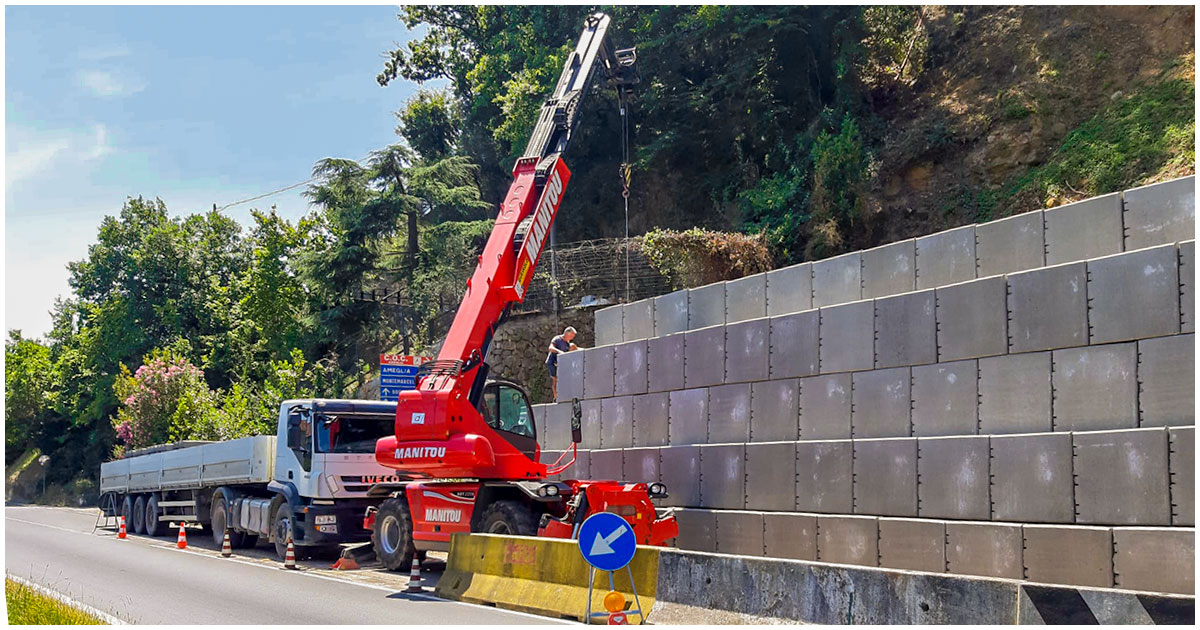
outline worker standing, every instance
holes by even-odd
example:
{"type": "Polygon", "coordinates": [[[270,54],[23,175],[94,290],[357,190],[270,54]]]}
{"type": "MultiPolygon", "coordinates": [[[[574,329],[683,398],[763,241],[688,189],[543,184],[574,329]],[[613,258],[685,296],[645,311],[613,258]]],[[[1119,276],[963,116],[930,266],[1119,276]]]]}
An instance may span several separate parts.
{"type": "Polygon", "coordinates": [[[564,330],[562,334],[556,336],[552,339],[548,348],[548,355],[546,359],[546,365],[551,378],[552,397],[557,400],[557,377],[558,355],[562,353],[577,350],[577,345],[571,342],[575,337],[577,333],[573,327],[568,326],[564,330]]]}

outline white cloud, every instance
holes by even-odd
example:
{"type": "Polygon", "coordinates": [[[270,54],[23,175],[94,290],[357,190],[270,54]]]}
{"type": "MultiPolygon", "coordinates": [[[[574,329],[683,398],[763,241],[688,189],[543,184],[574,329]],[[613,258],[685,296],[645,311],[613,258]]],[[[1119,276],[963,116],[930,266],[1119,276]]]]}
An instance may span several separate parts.
{"type": "Polygon", "coordinates": [[[17,183],[47,172],[61,163],[73,160],[86,164],[110,154],[112,150],[107,127],[102,124],[96,124],[89,130],[41,132],[17,128],[6,129],[9,140],[5,158],[5,186],[10,189],[17,183]]]}
{"type": "Polygon", "coordinates": [[[88,70],[80,73],[79,77],[80,85],[99,97],[125,97],[144,90],[145,85],[136,79],[120,77],[111,72],[99,70],[88,70]]]}
{"type": "Polygon", "coordinates": [[[55,159],[72,145],[68,138],[50,138],[41,142],[6,153],[6,185],[11,188],[14,183],[26,179],[46,170],[55,159]]]}

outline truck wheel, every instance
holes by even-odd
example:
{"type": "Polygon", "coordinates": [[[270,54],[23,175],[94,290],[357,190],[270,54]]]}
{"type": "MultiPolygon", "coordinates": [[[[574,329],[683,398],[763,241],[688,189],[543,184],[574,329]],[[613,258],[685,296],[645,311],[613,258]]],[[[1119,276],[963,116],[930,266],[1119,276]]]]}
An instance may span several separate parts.
{"type": "MultiPolygon", "coordinates": [[[[215,545],[219,550],[223,544],[224,533],[228,525],[225,498],[221,496],[213,499],[210,510],[210,521],[212,525],[212,534],[215,545]]],[[[240,548],[243,546],[245,537],[244,532],[230,529],[230,542],[232,548],[240,548]]]]}
{"type": "Polygon", "coordinates": [[[384,501],[379,507],[376,517],[375,531],[371,537],[376,555],[385,568],[391,571],[402,571],[410,569],[415,552],[412,536],[413,526],[409,507],[403,499],[391,498],[384,501]]]}
{"type": "Polygon", "coordinates": [[[147,535],[153,537],[161,536],[165,534],[165,529],[159,519],[159,500],[157,494],[150,494],[146,503],[146,507],[144,515],[144,526],[147,535]]]}
{"type": "Polygon", "coordinates": [[[127,529],[127,533],[135,533],[131,531],[132,525],[133,503],[133,497],[129,495],[126,495],[123,500],[121,505],[119,514],[123,517],[127,529]]]}
{"type": "Polygon", "coordinates": [[[133,532],[140,535],[145,533],[145,524],[146,502],[145,495],[139,495],[136,499],[133,506],[132,524],[133,532]]]}
{"type": "MultiPolygon", "coordinates": [[[[278,557],[281,561],[285,560],[288,537],[292,530],[292,525],[294,521],[294,515],[291,506],[285,502],[280,504],[276,511],[273,523],[272,532],[274,540],[274,546],[278,557]]],[[[300,559],[301,551],[300,547],[294,545],[296,558],[300,559]]]]}
{"type": "Polygon", "coordinates": [[[495,502],[489,506],[480,519],[482,533],[527,536],[535,536],[537,532],[536,518],[528,505],[518,501],[503,500],[495,502]]]}

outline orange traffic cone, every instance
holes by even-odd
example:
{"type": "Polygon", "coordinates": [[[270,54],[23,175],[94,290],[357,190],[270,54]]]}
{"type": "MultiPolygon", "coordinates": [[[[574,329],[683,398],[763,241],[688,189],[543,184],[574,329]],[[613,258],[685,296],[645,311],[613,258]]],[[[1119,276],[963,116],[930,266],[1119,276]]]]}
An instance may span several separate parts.
{"type": "Polygon", "coordinates": [[[186,549],[187,547],[186,533],[184,523],[180,522],[178,535],[177,542],[177,548],[182,549],[186,549]]]}
{"type": "Polygon", "coordinates": [[[221,555],[224,557],[230,557],[232,553],[231,543],[229,531],[227,528],[224,533],[221,551],[221,555]]]}
{"type": "Polygon", "coordinates": [[[119,520],[119,530],[117,535],[118,539],[127,539],[127,534],[126,525],[124,516],[118,516],[119,520]]]}
{"type": "Polygon", "coordinates": [[[422,580],[420,572],[420,565],[418,560],[414,555],[410,571],[410,576],[408,585],[404,592],[409,593],[417,593],[424,592],[422,585],[422,580]]]}
{"type": "Polygon", "coordinates": [[[289,534],[283,569],[296,570],[297,568],[293,541],[291,535],[289,534]]]}

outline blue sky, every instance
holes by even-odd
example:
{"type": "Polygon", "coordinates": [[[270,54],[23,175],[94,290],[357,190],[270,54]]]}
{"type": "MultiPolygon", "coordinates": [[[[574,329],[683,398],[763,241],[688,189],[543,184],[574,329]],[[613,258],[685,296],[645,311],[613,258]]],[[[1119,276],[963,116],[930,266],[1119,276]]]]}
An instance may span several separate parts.
{"type": "MultiPolygon", "coordinates": [[[[413,37],[397,18],[395,6],[339,7],[6,7],[5,12],[5,326],[33,337],[48,332],[54,297],[69,294],[67,262],[83,258],[103,216],[118,213],[126,196],[161,197],[174,215],[199,212],[305,180],[315,162],[328,155],[356,159],[397,140],[394,113],[417,87],[400,81],[381,89],[375,80],[387,51],[413,37]]],[[[225,211],[246,225],[251,207],[266,209],[275,203],[281,215],[293,219],[308,211],[299,189],[225,211]]]]}

